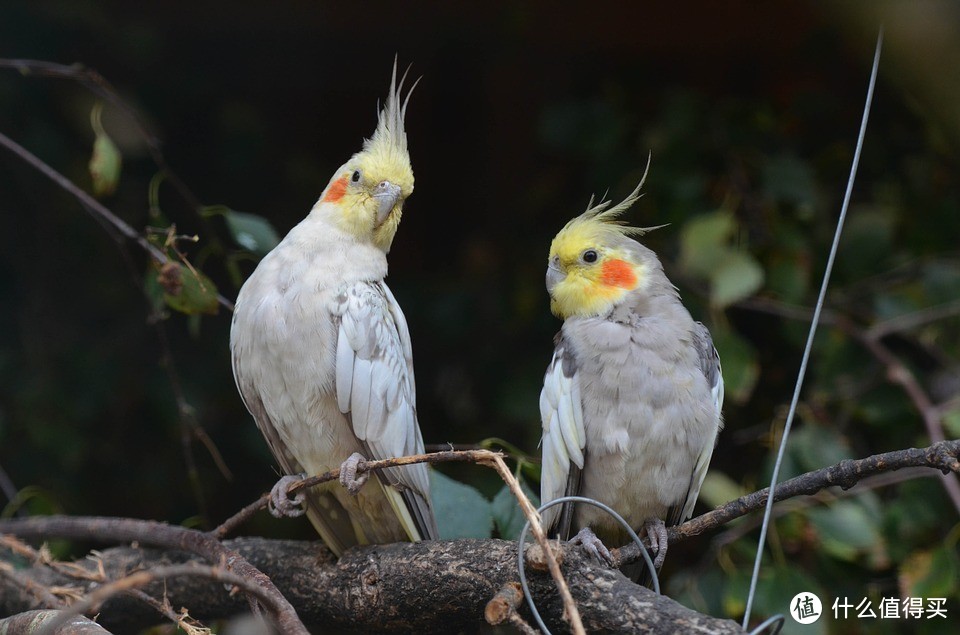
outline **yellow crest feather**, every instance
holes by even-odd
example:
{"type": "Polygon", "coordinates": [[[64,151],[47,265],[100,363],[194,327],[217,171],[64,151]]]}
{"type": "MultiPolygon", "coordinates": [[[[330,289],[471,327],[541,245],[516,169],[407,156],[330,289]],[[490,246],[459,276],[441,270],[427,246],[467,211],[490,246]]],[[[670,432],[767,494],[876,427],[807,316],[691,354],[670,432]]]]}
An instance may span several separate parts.
{"type": "Polygon", "coordinates": [[[625,199],[616,205],[612,205],[612,201],[602,200],[596,206],[592,195],[585,212],[568,222],[555,238],[551,247],[551,256],[572,257],[588,246],[599,246],[607,244],[616,238],[641,236],[666,225],[647,227],[631,227],[618,217],[626,211],[642,196],[640,191],[645,181],[650,165],[650,155],[648,155],[648,161],[639,184],[625,199]]]}
{"type": "Polygon", "coordinates": [[[408,167],[410,162],[404,125],[405,114],[410,97],[419,82],[419,77],[414,83],[401,102],[400,98],[410,67],[405,71],[398,85],[397,80],[397,60],[395,59],[392,73],[391,86],[385,104],[379,113],[377,128],[371,138],[365,140],[363,146],[363,152],[368,154],[376,163],[399,163],[408,167]]]}

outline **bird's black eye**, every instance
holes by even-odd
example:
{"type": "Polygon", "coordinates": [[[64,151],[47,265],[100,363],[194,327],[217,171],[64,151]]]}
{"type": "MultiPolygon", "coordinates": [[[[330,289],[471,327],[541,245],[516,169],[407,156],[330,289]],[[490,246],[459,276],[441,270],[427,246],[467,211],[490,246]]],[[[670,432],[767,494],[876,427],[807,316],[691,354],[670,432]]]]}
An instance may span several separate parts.
{"type": "Polygon", "coordinates": [[[355,170],[352,175],[351,178],[352,182],[355,183],[359,182],[361,177],[361,173],[359,170],[355,170]]]}
{"type": "Polygon", "coordinates": [[[584,262],[590,264],[595,263],[598,259],[598,251],[591,249],[587,249],[589,250],[584,251],[581,257],[584,262]]]}

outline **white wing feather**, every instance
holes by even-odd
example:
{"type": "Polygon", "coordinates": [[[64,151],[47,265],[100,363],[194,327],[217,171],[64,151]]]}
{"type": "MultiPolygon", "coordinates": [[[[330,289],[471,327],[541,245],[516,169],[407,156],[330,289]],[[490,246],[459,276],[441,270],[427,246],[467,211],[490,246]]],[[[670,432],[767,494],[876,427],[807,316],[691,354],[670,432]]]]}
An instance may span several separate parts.
{"type": "MultiPolygon", "coordinates": [[[[572,464],[582,469],[584,464],[585,435],[578,374],[574,372],[568,376],[564,367],[565,350],[561,341],[556,347],[553,358],[545,374],[540,400],[541,421],[543,426],[542,449],[541,502],[545,503],[565,495],[572,464]]],[[[543,518],[545,526],[551,527],[561,511],[561,505],[546,510],[543,518]]]]}
{"type": "MultiPolygon", "coordinates": [[[[368,449],[367,459],[374,460],[423,453],[424,448],[416,417],[411,343],[404,316],[386,285],[380,282],[360,282],[344,290],[339,296],[335,313],[340,317],[335,379],[339,409],[350,417],[355,435],[368,449]]],[[[425,464],[382,470],[391,485],[384,488],[396,511],[413,537],[437,538],[436,525],[429,503],[429,474],[425,464]]]]}

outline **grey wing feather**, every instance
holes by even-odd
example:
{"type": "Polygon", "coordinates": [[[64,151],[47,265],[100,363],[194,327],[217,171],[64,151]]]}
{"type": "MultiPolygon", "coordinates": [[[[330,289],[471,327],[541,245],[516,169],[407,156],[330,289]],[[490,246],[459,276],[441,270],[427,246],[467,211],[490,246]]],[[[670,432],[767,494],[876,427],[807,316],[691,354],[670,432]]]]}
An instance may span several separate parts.
{"type": "MultiPolygon", "coordinates": [[[[557,537],[563,540],[570,540],[574,532],[572,531],[575,505],[569,503],[565,503],[560,506],[560,514],[553,528],[548,527],[549,533],[556,533],[557,537]]],[[[583,469],[572,463],[569,470],[566,488],[564,494],[566,496],[574,496],[580,494],[582,470],[583,469]]],[[[584,451],[584,457],[586,461],[586,451],[584,451]]]]}
{"type": "Polygon", "coordinates": [[[710,388],[717,419],[717,425],[703,441],[687,491],[682,503],[669,508],[665,522],[668,526],[678,524],[692,517],[694,508],[710,462],[719,434],[723,427],[722,410],[724,395],[724,385],[719,357],[708,328],[700,322],[695,322],[694,341],[698,351],[700,368],[710,388]]]}
{"type": "MultiPolygon", "coordinates": [[[[410,337],[402,311],[387,286],[382,283],[361,282],[346,290],[338,297],[339,304],[335,311],[339,318],[338,346],[336,356],[336,376],[338,407],[350,419],[357,438],[363,443],[368,459],[373,460],[424,453],[424,446],[417,421],[410,337]]],[[[408,514],[420,538],[436,539],[438,534],[429,496],[430,488],[428,468],[423,464],[380,470],[377,476],[384,481],[384,488],[391,497],[398,491],[403,504],[395,509],[404,524],[408,514]]]]}
{"type": "MultiPolygon", "coordinates": [[[[580,488],[580,473],[584,466],[586,438],[576,360],[561,336],[557,336],[554,354],[545,374],[543,387],[540,398],[540,409],[543,432],[542,439],[541,503],[546,503],[566,495],[577,495],[580,488]]],[[[569,533],[572,516],[572,505],[565,504],[546,510],[543,515],[544,526],[552,533],[559,532],[563,538],[569,533]]]]}

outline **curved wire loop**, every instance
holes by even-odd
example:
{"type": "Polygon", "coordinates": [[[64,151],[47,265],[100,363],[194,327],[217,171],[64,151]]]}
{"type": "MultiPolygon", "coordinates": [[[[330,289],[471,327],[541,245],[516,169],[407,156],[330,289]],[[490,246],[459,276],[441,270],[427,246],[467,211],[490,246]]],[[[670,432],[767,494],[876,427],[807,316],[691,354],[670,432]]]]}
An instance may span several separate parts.
{"type": "MultiPolygon", "coordinates": [[[[539,514],[554,506],[568,502],[589,504],[602,510],[611,515],[627,532],[631,538],[639,547],[648,570],[651,574],[655,593],[660,594],[660,585],[656,569],[650,556],[645,546],[637,534],[622,516],[605,504],[591,498],[579,496],[565,496],[551,501],[543,505],[537,510],[539,514]]],[[[518,541],[518,573],[522,590],[532,613],[541,631],[547,635],[552,635],[542,619],[533,599],[530,591],[525,572],[525,557],[524,548],[526,537],[530,524],[529,519],[521,530],[518,541]]]]}

